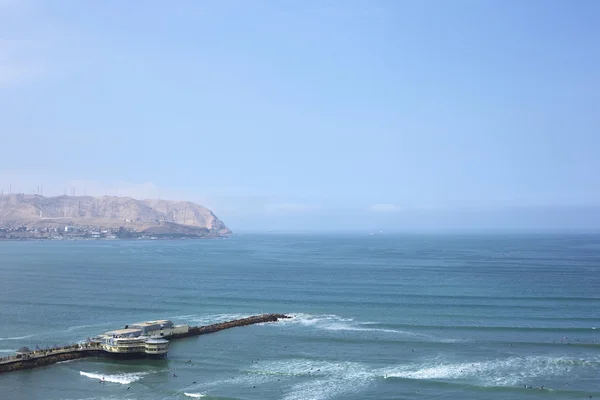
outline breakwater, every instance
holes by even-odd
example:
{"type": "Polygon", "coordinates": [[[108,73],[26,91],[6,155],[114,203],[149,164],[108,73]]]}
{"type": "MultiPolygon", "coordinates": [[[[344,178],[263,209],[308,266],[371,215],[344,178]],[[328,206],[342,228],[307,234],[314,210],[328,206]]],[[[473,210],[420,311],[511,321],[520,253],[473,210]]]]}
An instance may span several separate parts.
{"type": "MultiPolygon", "coordinates": [[[[41,367],[56,363],[90,357],[110,357],[111,354],[101,349],[98,343],[85,343],[34,351],[24,354],[0,358],[0,373],[16,371],[41,367]]],[[[189,328],[188,332],[165,337],[170,340],[196,336],[220,331],[231,328],[245,326],[262,323],[275,322],[281,319],[287,319],[292,317],[283,314],[264,314],[245,318],[203,326],[193,326],[189,328]]]]}
{"type": "Polygon", "coordinates": [[[212,333],[231,328],[270,322],[275,322],[281,319],[287,319],[291,317],[283,314],[264,314],[235,320],[204,326],[190,327],[188,332],[186,333],[168,336],[167,339],[175,339],[196,336],[204,334],[212,333]]]}
{"type": "Polygon", "coordinates": [[[90,357],[100,357],[109,355],[105,351],[101,350],[97,344],[93,343],[87,343],[34,351],[26,354],[6,357],[0,359],[0,373],[16,371],[41,367],[56,363],[90,357]]]}

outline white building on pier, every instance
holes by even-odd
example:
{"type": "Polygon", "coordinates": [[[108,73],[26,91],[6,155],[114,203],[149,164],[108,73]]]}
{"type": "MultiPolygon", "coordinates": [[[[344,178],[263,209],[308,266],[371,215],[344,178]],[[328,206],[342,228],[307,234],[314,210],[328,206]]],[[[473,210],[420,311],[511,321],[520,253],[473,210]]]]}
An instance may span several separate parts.
{"type": "Polygon", "coordinates": [[[93,339],[93,341],[98,343],[101,349],[111,354],[118,355],[136,357],[147,355],[152,356],[165,357],[168,351],[168,341],[164,338],[174,335],[187,333],[189,330],[189,325],[174,325],[170,320],[159,320],[155,321],[148,321],[127,325],[122,329],[107,332],[93,339]]]}

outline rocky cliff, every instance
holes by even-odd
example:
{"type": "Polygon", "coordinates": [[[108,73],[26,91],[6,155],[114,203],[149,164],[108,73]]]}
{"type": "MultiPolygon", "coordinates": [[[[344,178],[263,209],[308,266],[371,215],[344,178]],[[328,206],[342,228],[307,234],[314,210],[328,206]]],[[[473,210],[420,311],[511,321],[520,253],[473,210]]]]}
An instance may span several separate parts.
{"type": "Polygon", "coordinates": [[[0,196],[0,225],[18,225],[32,227],[58,225],[100,226],[110,228],[123,227],[141,232],[168,234],[173,233],[206,236],[226,236],[232,233],[209,209],[194,203],[183,201],[151,200],[137,200],[132,198],[108,196],[97,197],[85,196],[69,196],[47,197],[36,195],[13,194],[0,196]]]}

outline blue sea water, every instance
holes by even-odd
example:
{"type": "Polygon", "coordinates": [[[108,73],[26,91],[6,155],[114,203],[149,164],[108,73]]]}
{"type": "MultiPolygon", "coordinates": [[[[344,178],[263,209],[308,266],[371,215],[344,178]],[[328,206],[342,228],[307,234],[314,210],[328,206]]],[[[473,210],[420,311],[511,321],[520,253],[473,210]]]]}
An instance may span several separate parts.
{"type": "Polygon", "coordinates": [[[167,360],[117,361],[98,359],[72,361],[35,370],[0,374],[0,399],[288,399],[571,399],[600,396],[600,235],[355,235],[237,235],[228,240],[146,241],[0,242],[0,355],[7,355],[21,346],[45,346],[70,343],[140,320],[167,318],[175,322],[202,325],[260,313],[275,312],[294,314],[292,320],[238,328],[173,342],[167,360]]]}

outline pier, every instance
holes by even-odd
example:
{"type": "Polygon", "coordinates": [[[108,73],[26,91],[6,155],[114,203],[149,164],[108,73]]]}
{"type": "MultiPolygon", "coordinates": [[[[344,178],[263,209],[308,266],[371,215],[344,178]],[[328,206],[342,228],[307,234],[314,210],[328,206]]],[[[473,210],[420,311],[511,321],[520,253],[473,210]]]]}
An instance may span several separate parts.
{"type": "MultiPolygon", "coordinates": [[[[110,357],[111,355],[102,349],[99,343],[84,343],[41,350],[37,350],[22,354],[0,358],[0,373],[16,371],[41,367],[56,363],[61,362],[92,357],[110,357]]],[[[203,326],[191,326],[187,332],[173,335],[165,336],[165,338],[170,340],[196,336],[220,331],[231,328],[245,326],[262,323],[275,322],[281,319],[287,319],[292,317],[282,314],[263,314],[245,318],[203,326]]]]}

